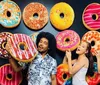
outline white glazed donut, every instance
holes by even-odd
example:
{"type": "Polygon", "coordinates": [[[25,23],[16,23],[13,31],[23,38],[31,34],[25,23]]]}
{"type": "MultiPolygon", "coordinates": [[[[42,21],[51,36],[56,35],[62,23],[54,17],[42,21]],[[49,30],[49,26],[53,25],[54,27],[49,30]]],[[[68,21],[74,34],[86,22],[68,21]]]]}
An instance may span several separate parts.
{"type": "Polygon", "coordinates": [[[33,60],[37,54],[38,52],[36,46],[36,45],[31,39],[28,35],[24,34],[13,34],[13,37],[12,35],[9,39],[8,37],[8,41],[6,47],[6,48],[15,59],[19,61],[25,62],[29,62],[33,60]]]}

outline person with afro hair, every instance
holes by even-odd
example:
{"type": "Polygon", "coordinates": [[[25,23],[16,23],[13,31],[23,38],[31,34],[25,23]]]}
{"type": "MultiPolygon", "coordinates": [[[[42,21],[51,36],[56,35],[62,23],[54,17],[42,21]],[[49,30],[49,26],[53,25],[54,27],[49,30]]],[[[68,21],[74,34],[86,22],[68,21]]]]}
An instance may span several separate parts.
{"type": "MultiPolygon", "coordinates": [[[[52,34],[48,32],[40,32],[37,36],[36,42],[38,53],[37,55],[28,66],[28,70],[27,72],[28,78],[27,76],[28,85],[57,85],[56,80],[56,79],[57,63],[55,59],[54,59],[56,52],[56,40],[53,34],[52,34]]],[[[19,71],[24,70],[22,69],[26,66],[18,66],[14,59],[13,58],[9,58],[9,62],[10,62],[15,71],[19,71]]]]}

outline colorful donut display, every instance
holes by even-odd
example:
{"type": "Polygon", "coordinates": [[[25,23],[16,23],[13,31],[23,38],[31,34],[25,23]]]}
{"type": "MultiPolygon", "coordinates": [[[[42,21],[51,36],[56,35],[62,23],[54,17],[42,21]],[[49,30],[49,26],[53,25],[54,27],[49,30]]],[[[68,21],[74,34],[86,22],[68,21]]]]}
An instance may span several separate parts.
{"type": "Polygon", "coordinates": [[[71,83],[72,79],[71,76],[68,71],[68,65],[66,64],[60,64],[57,68],[57,75],[56,73],[57,80],[57,85],[73,85],[71,83]]]}
{"type": "Polygon", "coordinates": [[[33,32],[30,36],[32,40],[32,41],[36,43],[36,39],[38,34],[40,33],[36,32],[34,34],[33,32]]]}
{"type": "Polygon", "coordinates": [[[24,34],[13,34],[13,36],[11,36],[8,40],[7,44],[6,45],[6,49],[16,60],[24,62],[29,62],[33,60],[37,54],[38,52],[36,46],[36,45],[31,39],[28,35],[24,34]]]}
{"type": "Polygon", "coordinates": [[[56,4],[51,8],[50,13],[50,20],[53,26],[59,30],[63,30],[67,29],[73,24],[74,18],[75,17],[73,8],[68,4],[64,2],[61,2],[56,4]],[[59,23],[59,24],[58,25],[58,23],[59,23]]]}
{"type": "Polygon", "coordinates": [[[94,62],[94,74],[91,78],[91,76],[87,76],[86,78],[88,85],[99,85],[100,83],[100,74],[98,72],[97,68],[97,64],[98,63],[94,62]]]}
{"type": "Polygon", "coordinates": [[[63,31],[58,33],[56,36],[57,48],[62,51],[66,51],[68,49],[72,50],[71,51],[75,49],[77,49],[75,48],[79,45],[80,41],[80,37],[79,36],[75,31],[71,30],[65,30],[63,31]]]}
{"type": "Polygon", "coordinates": [[[96,30],[100,29],[100,4],[98,3],[92,3],[90,4],[85,8],[82,16],[82,20],[85,27],[90,30],[96,30]]]}
{"type": "Polygon", "coordinates": [[[4,0],[0,2],[0,24],[5,27],[8,28],[12,28],[18,26],[19,22],[20,24],[21,18],[21,11],[19,7],[14,1],[8,0],[4,0]]]}
{"type": "Polygon", "coordinates": [[[86,80],[87,80],[88,85],[99,85],[100,83],[100,74],[96,72],[95,72],[93,76],[91,77],[92,76],[87,76],[86,80]]]}
{"type": "Polygon", "coordinates": [[[23,14],[23,18],[25,25],[31,29],[36,30],[38,30],[42,28],[47,24],[48,20],[48,10],[47,9],[43,4],[35,2],[36,3],[29,3],[24,9],[23,14]]]}
{"type": "Polygon", "coordinates": [[[100,33],[97,31],[89,31],[85,33],[82,38],[82,41],[86,41],[90,43],[91,43],[92,46],[91,51],[94,56],[96,51],[96,50],[100,50],[100,33]]]}
{"type": "Polygon", "coordinates": [[[12,33],[8,32],[1,32],[0,35],[0,58],[5,58],[5,59],[9,57],[10,55],[8,52],[5,48],[7,42],[7,38],[12,36],[12,33]]]}
{"type": "Polygon", "coordinates": [[[6,64],[0,67],[0,85],[20,85],[20,84],[22,80],[22,73],[20,72],[15,72],[11,66],[10,64],[6,64]]]}

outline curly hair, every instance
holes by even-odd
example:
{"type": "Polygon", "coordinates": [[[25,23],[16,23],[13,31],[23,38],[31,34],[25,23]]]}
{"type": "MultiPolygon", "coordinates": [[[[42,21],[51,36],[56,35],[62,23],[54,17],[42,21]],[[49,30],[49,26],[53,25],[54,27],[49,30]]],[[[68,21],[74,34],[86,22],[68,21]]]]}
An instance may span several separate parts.
{"type": "Polygon", "coordinates": [[[48,53],[50,56],[54,57],[56,53],[56,40],[53,34],[52,34],[48,32],[41,32],[37,35],[36,44],[38,47],[38,43],[39,43],[41,38],[46,38],[47,39],[49,43],[48,48],[49,48],[48,53]]]}

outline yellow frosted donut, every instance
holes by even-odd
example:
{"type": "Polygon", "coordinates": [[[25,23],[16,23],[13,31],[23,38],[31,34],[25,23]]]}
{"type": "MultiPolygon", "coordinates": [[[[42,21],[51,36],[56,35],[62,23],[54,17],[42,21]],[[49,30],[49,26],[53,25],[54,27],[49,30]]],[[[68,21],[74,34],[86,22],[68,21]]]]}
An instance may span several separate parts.
{"type": "Polygon", "coordinates": [[[53,26],[59,30],[64,30],[68,28],[73,24],[74,18],[74,11],[72,7],[68,4],[64,2],[61,2],[56,4],[51,8],[50,15],[50,20],[53,26]]]}

